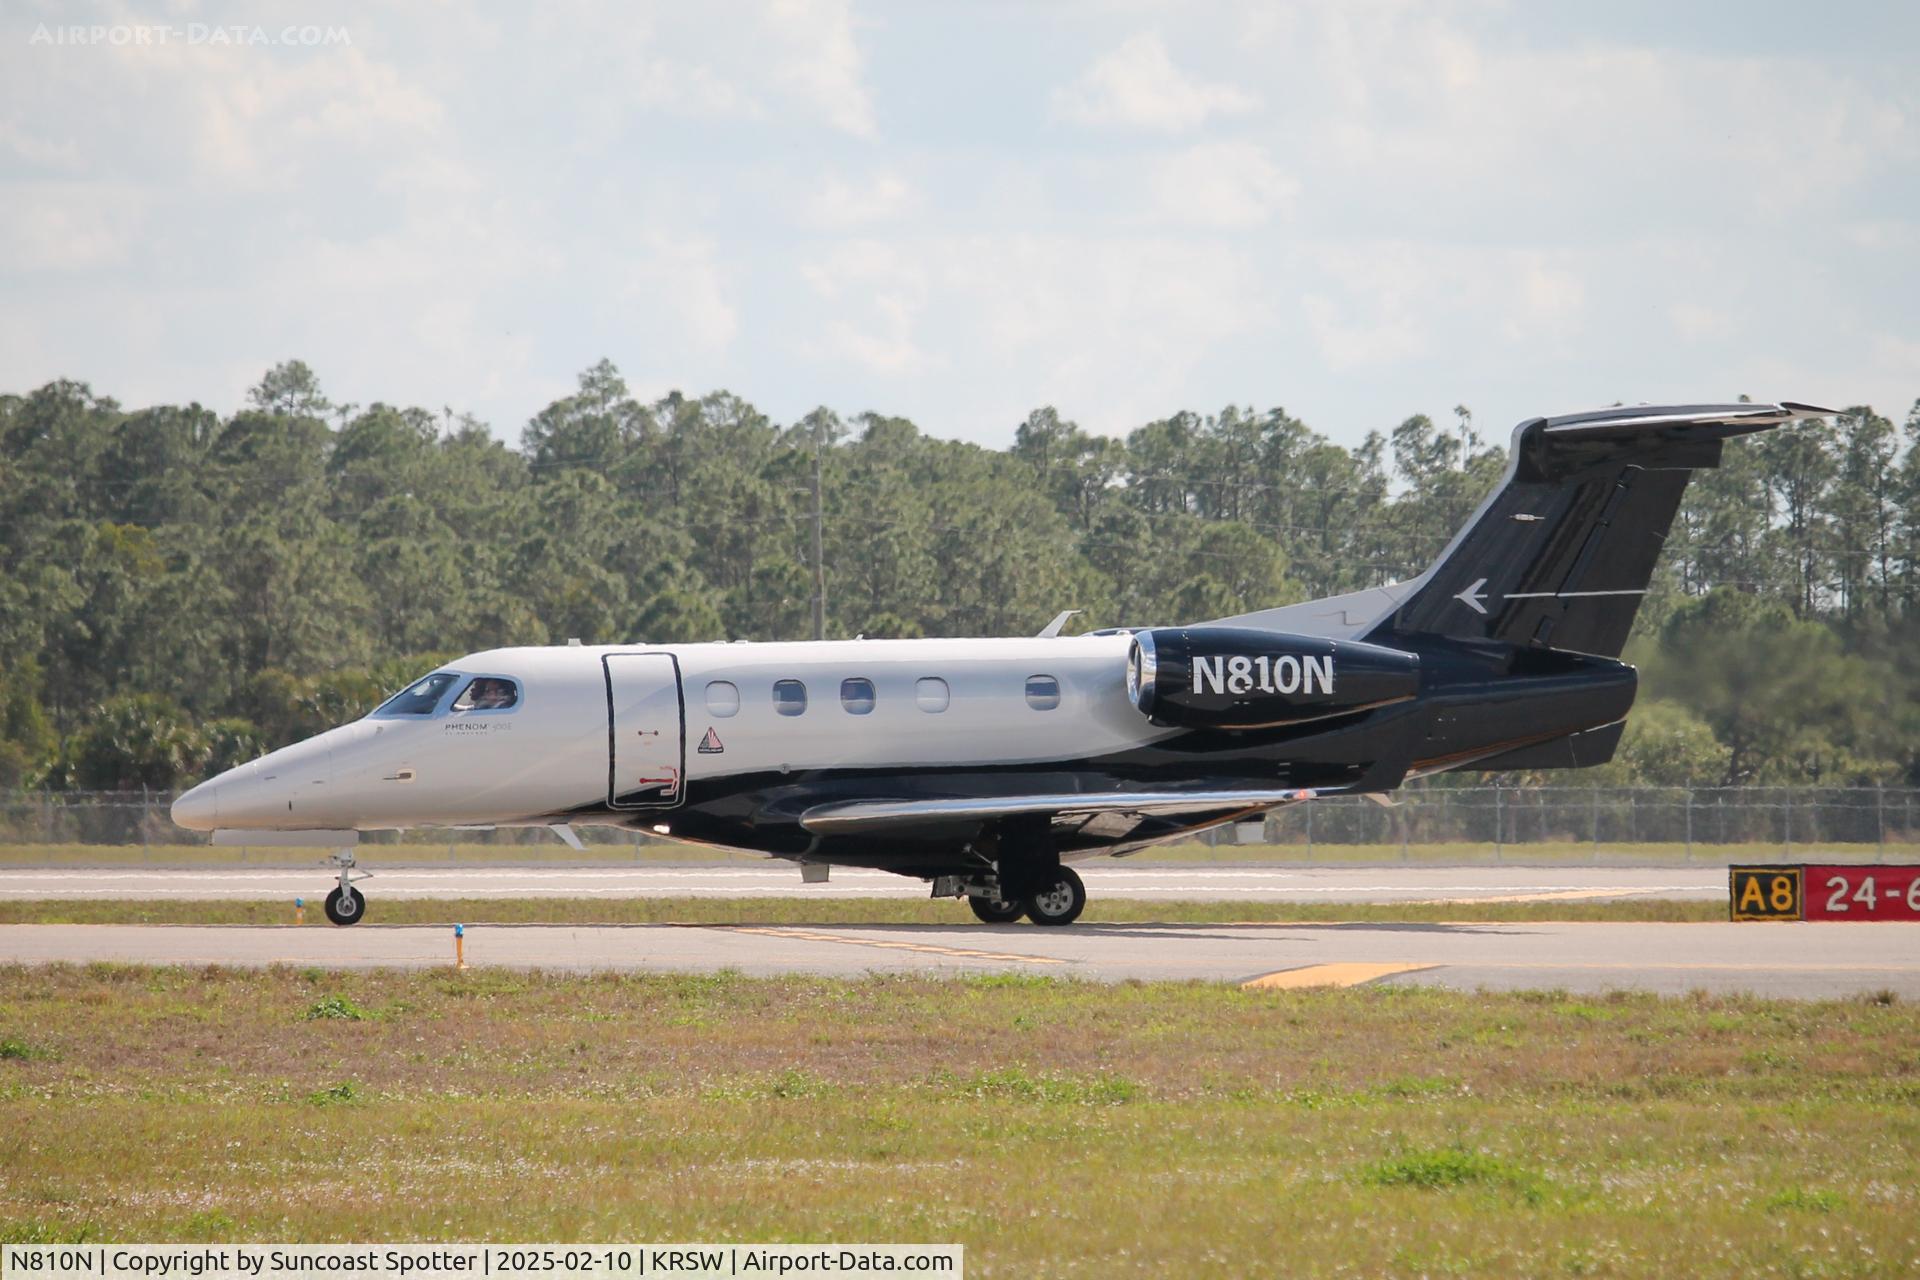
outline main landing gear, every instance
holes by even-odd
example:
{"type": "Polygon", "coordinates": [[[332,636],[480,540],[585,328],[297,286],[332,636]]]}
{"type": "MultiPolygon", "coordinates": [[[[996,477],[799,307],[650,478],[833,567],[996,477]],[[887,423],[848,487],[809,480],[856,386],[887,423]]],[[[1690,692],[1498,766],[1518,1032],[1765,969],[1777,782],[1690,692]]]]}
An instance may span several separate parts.
{"type": "Polygon", "coordinates": [[[1000,897],[1002,890],[997,884],[973,882],[955,888],[965,895],[972,911],[981,922],[992,924],[1012,923],[1024,916],[1038,925],[1059,926],[1071,924],[1080,917],[1087,903],[1087,894],[1081,877],[1069,867],[1056,865],[1025,885],[1029,892],[1009,898],[1000,897]]]}
{"type": "Polygon", "coordinates": [[[1025,913],[1025,904],[1019,901],[1006,902],[995,896],[974,895],[968,897],[968,905],[979,920],[989,924],[1013,923],[1025,913]]]}
{"type": "Polygon", "coordinates": [[[1068,867],[1060,866],[1051,874],[1052,884],[1030,896],[1025,902],[1025,913],[1032,922],[1039,925],[1068,925],[1078,919],[1086,906],[1087,896],[1083,882],[1076,872],[1068,867]]]}
{"type": "Polygon", "coordinates": [[[952,875],[933,877],[934,897],[965,896],[976,918],[988,924],[1010,923],[1023,915],[1037,925],[1062,926],[1075,922],[1086,908],[1087,894],[1082,878],[1062,863],[1047,818],[1043,816],[1011,818],[1002,823],[995,835],[991,860],[970,845],[963,851],[977,858],[979,869],[966,876],[952,875]]]}
{"type": "Polygon", "coordinates": [[[351,848],[337,851],[331,855],[330,861],[338,868],[338,886],[328,894],[323,905],[328,921],[337,926],[351,926],[363,920],[366,908],[366,897],[352,886],[353,872],[356,864],[354,852],[351,848]]]}

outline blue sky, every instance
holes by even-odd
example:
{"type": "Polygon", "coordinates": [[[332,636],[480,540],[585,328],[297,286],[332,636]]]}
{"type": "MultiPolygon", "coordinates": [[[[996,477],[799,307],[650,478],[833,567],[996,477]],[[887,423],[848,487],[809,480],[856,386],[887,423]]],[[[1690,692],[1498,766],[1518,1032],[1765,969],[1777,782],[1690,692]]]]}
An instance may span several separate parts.
{"type": "Polygon", "coordinates": [[[788,422],[815,406],[906,414],[930,432],[1004,446],[1029,408],[1049,403],[1090,429],[1116,434],[1179,409],[1280,405],[1341,442],[1464,402],[1490,437],[1522,417],[1622,400],[1785,397],[1904,414],[1920,391],[1920,6],[1901,4],[857,4],[549,5],[534,13],[448,5],[154,4],[147,7],[13,4],[0,24],[0,389],[77,376],[132,406],[195,399],[227,411],[272,362],[305,358],[335,398],[471,410],[507,439],[591,362],[610,356],[640,395],[728,388],[788,422]]]}

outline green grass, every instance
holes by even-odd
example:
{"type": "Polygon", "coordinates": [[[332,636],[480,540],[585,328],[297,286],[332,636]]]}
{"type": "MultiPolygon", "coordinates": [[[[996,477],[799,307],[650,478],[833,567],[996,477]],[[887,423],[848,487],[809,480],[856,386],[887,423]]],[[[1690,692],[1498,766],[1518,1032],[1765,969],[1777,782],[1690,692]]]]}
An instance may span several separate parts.
{"type": "Polygon", "coordinates": [[[306,1102],[312,1106],[327,1106],[357,1102],[361,1097],[360,1088],[356,1082],[349,1080],[335,1085],[314,1090],[306,1096],[306,1102]]]}
{"type": "Polygon", "coordinates": [[[33,1044],[18,1036],[8,1036],[0,1039],[0,1060],[24,1061],[33,1058],[45,1056],[46,1051],[38,1048],[33,1044]]]}
{"type": "MultiPolygon", "coordinates": [[[[434,925],[500,923],[614,924],[939,924],[973,926],[975,919],[964,904],[950,899],[855,899],[799,896],[782,898],[518,899],[384,900],[374,896],[365,917],[367,925],[434,925]]],[[[1090,923],[1233,923],[1345,921],[1379,923],[1594,921],[1690,922],[1726,920],[1729,912],[1725,902],[1634,898],[1621,901],[1551,900],[1540,902],[1444,902],[1388,904],[1154,901],[1094,897],[1081,919],[1090,923]]],[[[296,913],[289,902],[160,900],[0,901],[0,924],[172,924],[293,926],[296,913]]],[[[303,915],[305,927],[332,928],[320,910],[310,904],[303,915]]]]}
{"type": "Polygon", "coordinates": [[[347,997],[335,994],[324,997],[309,1007],[303,1016],[308,1020],[328,1020],[363,1021],[369,1015],[347,997]]]}
{"type": "Polygon", "coordinates": [[[1543,1203],[1549,1184],[1543,1178],[1508,1159],[1460,1146],[1416,1152],[1373,1163],[1362,1170],[1361,1181],[1368,1185],[1384,1187],[1406,1186],[1433,1190],[1478,1185],[1509,1191],[1531,1206],[1543,1203]]]}
{"type": "Polygon", "coordinates": [[[0,1239],[961,1241],[973,1275],[1892,1275],[1920,1270],[1920,1005],[1861,1001],[1785,1002],[1738,997],[1471,995],[1417,987],[1288,992],[1205,984],[1087,984],[1036,978],[563,976],[505,972],[346,973],[96,966],[0,969],[0,1037],[30,1038],[46,1055],[0,1060],[0,1239]],[[333,996],[366,1014],[361,1020],[305,1016],[333,996]]]}

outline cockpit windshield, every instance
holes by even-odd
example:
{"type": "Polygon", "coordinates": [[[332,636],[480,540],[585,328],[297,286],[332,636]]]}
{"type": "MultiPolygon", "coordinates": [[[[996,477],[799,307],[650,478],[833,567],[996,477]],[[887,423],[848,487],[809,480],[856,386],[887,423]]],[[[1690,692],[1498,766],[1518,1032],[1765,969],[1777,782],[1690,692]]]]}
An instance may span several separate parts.
{"type": "Polygon", "coordinates": [[[376,718],[384,718],[432,715],[448,688],[461,678],[456,672],[436,672],[425,677],[387,700],[370,715],[376,718]]]}

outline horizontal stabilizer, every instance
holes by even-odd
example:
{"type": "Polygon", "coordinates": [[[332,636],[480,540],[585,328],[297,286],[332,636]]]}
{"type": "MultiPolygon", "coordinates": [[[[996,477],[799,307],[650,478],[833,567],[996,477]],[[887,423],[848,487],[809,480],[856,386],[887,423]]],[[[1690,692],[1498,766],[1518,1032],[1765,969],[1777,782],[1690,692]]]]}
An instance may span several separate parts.
{"type": "Polygon", "coordinates": [[[1554,439],[1630,438],[1676,428],[1683,429],[1679,434],[1694,434],[1704,438],[1723,438],[1758,431],[1797,420],[1833,416],[1836,411],[1792,402],[1773,404],[1747,404],[1692,406],[1647,406],[1616,408],[1546,419],[1545,435],[1554,439]]]}

